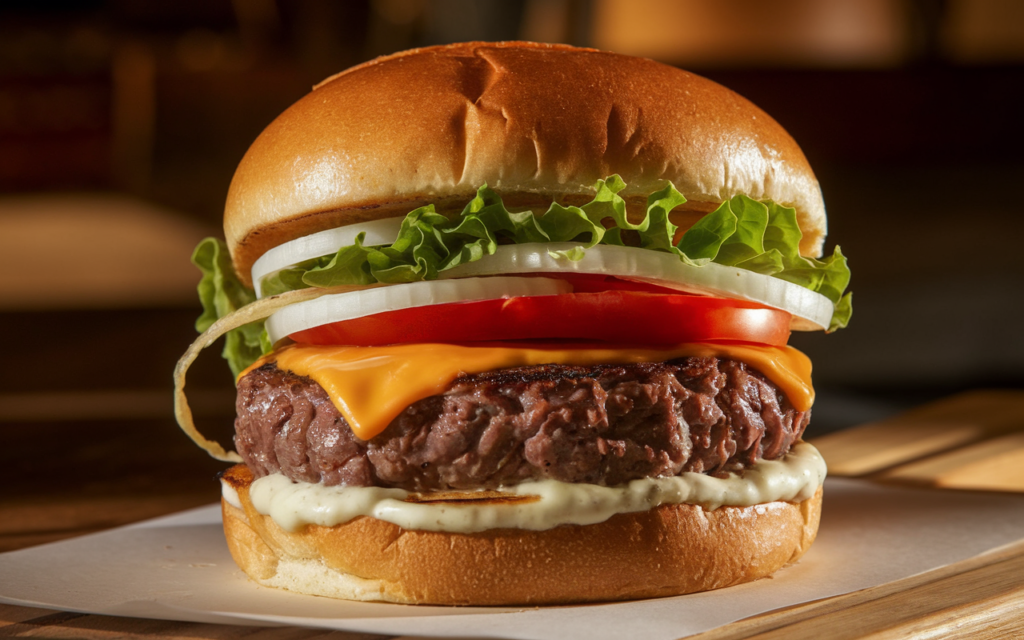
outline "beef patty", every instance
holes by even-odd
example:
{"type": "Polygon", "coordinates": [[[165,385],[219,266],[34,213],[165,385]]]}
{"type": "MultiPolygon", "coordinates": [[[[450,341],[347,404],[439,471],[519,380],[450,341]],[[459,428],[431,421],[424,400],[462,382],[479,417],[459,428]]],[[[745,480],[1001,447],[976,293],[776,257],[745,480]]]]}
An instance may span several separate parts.
{"type": "Polygon", "coordinates": [[[781,458],[805,430],[810,413],[795,410],[781,391],[761,374],[739,361],[709,357],[689,357],[662,363],[586,366],[549,365],[514,368],[459,377],[444,393],[412,403],[383,432],[366,442],[355,436],[322,387],[310,379],[278,369],[273,363],[255,369],[239,380],[235,445],[257,478],[277,471],[294,480],[332,485],[396,487],[413,491],[488,488],[546,478],[611,486],[646,477],[677,475],[684,471],[715,473],[738,470],[759,460],[781,458]]]}

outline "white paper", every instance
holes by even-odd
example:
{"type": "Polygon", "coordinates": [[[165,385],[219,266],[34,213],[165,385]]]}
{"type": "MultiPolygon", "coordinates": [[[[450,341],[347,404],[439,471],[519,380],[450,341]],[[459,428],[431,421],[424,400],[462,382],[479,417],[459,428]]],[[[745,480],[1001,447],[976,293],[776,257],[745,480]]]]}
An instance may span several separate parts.
{"type": "Polygon", "coordinates": [[[578,638],[594,640],[640,637],[666,640],[700,632],[770,610],[879,585],[966,559],[1024,538],[1024,495],[908,489],[880,486],[861,481],[832,479],[826,481],[824,509],[818,540],[799,563],[759,582],[701,594],[615,604],[519,609],[423,607],[339,601],[264,588],[249,581],[233,563],[224,543],[218,508],[211,506],[102,533],[0,555],[0,602],[100,614],[238,624],[286,624],[385,634],[559,640],[578,638]]]}

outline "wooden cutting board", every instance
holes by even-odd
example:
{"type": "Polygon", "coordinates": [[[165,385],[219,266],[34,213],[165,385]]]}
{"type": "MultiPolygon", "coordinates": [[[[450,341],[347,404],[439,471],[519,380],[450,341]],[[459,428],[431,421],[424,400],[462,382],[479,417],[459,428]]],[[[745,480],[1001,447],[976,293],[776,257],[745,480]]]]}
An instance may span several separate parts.
{"type": "Polygon", "coordinates": [[[1024,492],[1024,391],[974,391],[950,397],[888,419],[820,437],[812,441],[827,460],[830,476],[863,477],[885,482],[895,482],[943,488],[1024,492]]]}

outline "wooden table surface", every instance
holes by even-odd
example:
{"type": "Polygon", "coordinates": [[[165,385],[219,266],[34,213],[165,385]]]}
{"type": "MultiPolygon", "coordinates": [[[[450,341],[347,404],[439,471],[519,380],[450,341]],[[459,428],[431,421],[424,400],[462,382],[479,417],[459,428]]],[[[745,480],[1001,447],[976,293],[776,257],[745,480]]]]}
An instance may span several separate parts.
{"type": "MultiPolygon", "coordinates": [[[[222,465],[198,455],[168,419],[80,422],[71,430],[65,422],[33,423],[22,428],[4,428],[5,445],[0,453],[0,482],[9,489],[0,495],[0,551],[8,551],[97,531],[213,502],[218,498],[218,485],[212,479],[222,465]],[[15,452],[48,450],[45,459],[26,459],[15,452]]],[[[1020,542],[995,553],[957,563],[919,576],[742,620],[693,637],[705,640],[808,638],[892,638],[923,637],[1024,638],[1024,531],[1020,542]]],[[[1024,392],[990,391],[955,396],[884,421],[828,435],[814,441],[829,462],[830,474],[954,490],[1024,491],[1024,392]]],[[[209,638],[300,639],[310,638],[365,639],[389,636],[288,627],[258,627],[191,623],[80,614],[0,604],[0,637],[205,639],[209,638]]]]}

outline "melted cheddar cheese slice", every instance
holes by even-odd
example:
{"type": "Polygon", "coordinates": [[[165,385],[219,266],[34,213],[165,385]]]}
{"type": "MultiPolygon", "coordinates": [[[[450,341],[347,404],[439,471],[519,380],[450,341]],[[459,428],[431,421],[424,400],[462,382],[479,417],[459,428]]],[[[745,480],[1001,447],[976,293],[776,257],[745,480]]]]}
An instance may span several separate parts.
{"type": "Polygon", "coordinates": [[[274,361],[280,369],[311,378],[324,388],[357,437],[368,440],[379,434],[408,406],[419,400],[442,393],[458,376],[512,367],[549,364],[573,365],[620,364],[663,361],[690,356],[715,356],[743,361],[762,373],[783,391],[797,410],[807,411],[813,402],[814,393],[810,378],[812,364],[806,356],[794,348],[712,343],[691,343],[667,349],[629,348],[536,348],[501,346],[465,346],[445,344],[415,344],[371,347],[291,345],[258,361],[250,369],[274,361]]]}

